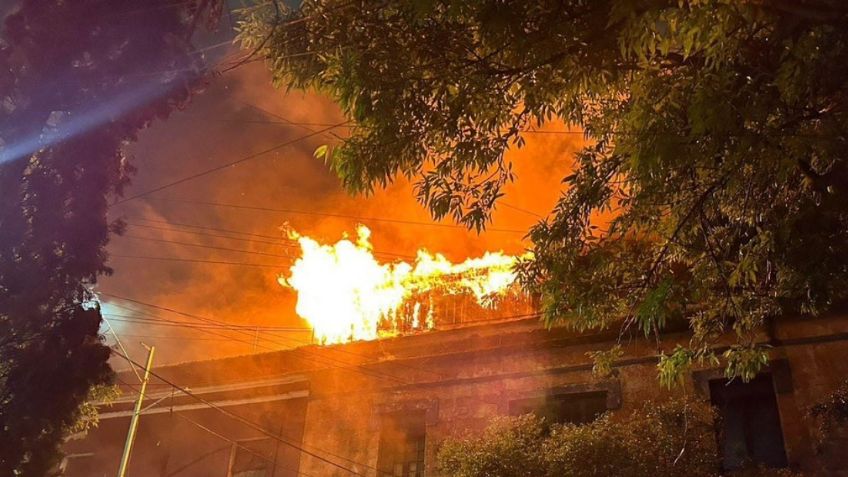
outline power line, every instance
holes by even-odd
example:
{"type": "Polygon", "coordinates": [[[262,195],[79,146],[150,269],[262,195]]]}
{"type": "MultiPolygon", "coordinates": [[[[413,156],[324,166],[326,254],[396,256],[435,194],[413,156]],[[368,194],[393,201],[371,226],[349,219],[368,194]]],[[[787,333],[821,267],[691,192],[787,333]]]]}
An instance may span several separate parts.
{"type": "Polygon", "coordinates": [[[169,336],[136,334],[130,334],[122,333],[122,336],[127,337],[146,339],[172,339],[192,341],[210,341],[227,342],[231,342],[232,340],[225,338],[205,338],[195,337],[177,336],[173,335],[169,336]]]}
{"type": "MultiPolygon", "coordinates": [[[[146,302],[139,300],[105,292],[100,291],[98,294],[126,302],[148,307],[182,316],[203,322],[221,326],[233,326],[233,324],[222,321],[181,311],[171,308],[146,302]]],[[[122,305],[115,305],[128,310],[137,313],[137,309],[122,305]]],[[[155,317],[164,320],[166,319],[159,317],[155,317]]],[[[149,317],[154,315],[145,315],[149,317]]],[[[242,325],[234,325],[238,327],[242,325]]]]}
{"type": "Polygon", "coordinates": [[[108,257],[115,258],[120,258],[134,260],[143,260],[182,263],[186,263],[210,265],[220,265],[280,270],[292,266],[292,262],[285,264],[269,264],[246,262],[229,261],[205,259],[168,256],[136,255],[110,253],[108,257]]]}
{"type": "Polygon", "coordinates": [[[234,330],[257,331],[292,332],[312,332],[312,329],[301,327],[277,327],[257,325],[244,325],[228,324],[224,325],[208,324],[198,324],[175,320],[169,320],[151,315],[141,314],[137,313],[133,315],[126,315],[110,313],[101,313],[102,315],[107,316],[116,321],[129,322],[137,322],[150,324],[160,326],[185,327],[195,329],[213,329],[234,330]]]}
{"type": "MultiPolygon", "coordinates": [[[[276,352],[282,349],[289,349],[290,347],[276,341],[263,337],[261,339],[281,347],[282,348],[274,348],[257,343],[260,338],[258,334],[254,336],[238,330],[226,330],[228,331],[247,335],[254,339],[254,341],[250,341],[231,336],[205,328],[193,328],[197,331],[215,336],[219,336],[228,341],[233,341],[245,344],[271,352],[276,352]]],[[[362,370],[352,369],[352,366],[341,366],[334,364],[340,362],[324,356],[320,362],[316,357],[291,356],[292,359],[306,362],[309,361],[316,364],[330,368],[343,369],[348,369],[363,375],[374,378],[383,379],[390,379],[405,384],[409,383],[393,376],[387,374],[376,372],[369,373],[362,370]]]]}
{"type": "MultiPolygon", "coordinates": [[[[253,243],[275,245],[285,247],[292,247],[293,245],[286,244],[284,240],[275,240],[275,241],[251,239],[206,233],[165,227],[160,227],[130,222],[125,222],[132,227],[138,227],[155,230],[179,233],[196,235],[200,236],[233,240],[249,243],[253,243]]],[[[145,219],[136,219],[140,221],[145,219]]],[[[161,222],[165,224],[169,222],[161,222]]]]}
{"type": "Polygon", "coordinates": [[[149,219],[142,217],[133,217],[134,220],[138,220],[146,222],[170,225],[203,230],[208,230],[227,233],[275,240],[274,244],[281,242],[288,242],[294,244],[294,241],[285,237],[281,234],[280,236],[275,236],[251,233],[229,229],[220,228],[208,226],[203,226],[199,225],[174,222],[161,220],[149,219]]]}
{"type": "MultiPolygon", "coordinates": [[[[278,349],[258,345],[254,342],[248,341],[235,337],[221,333],[213,332],[214,328],[202,325],[192,326],[192,323],[184,322],[187,328],[205,333],[244,343],[253,346],[258,346],[270,351],[278,351],[278,349]]],[[[111,305],[127,309],[143,316],[158,318],[144,313],[139,313],[131,308],[116,304],[111,305]]],[[[144,303],[133,300],[124,298],[117,298],[124,300],[141,304],[144,303]]],[[[223,331],[238,332],[241,330],[235,329],[221,330],[223,331]]],[[[116,296],[101,292],[103,295],[116,297],[116,296]]],[[[143,304],[147,306],[155,307],[155,305],[143,304]]],[[[275,343],[286,348],[283,344],[275,343]]]]}
{"type": "Polygon", "coordinates": [[[208,329],[204,328],[196,328],[196,332],[197,331],[215,336],[218,336],[229,340],[238,342],[264,349],[270,351],[280,351],[277,349],[258,344],[255,342],[248,341],[231,336],[208,329]]]}
{"type": "MultiPolygon", "coordinates": [[[[181,418],[192,424],[200,429],[225,441],[271,464],[276,468],[280,468],[287,471],[293,471],[300,475],[307,477],[311,477],[310,475],[297,470],[278,465],[276,461],[269,458],[247,447],[235,440],[227,437],[190,418],[183,413],[174,411],[171,409],[170,414],[181,418]]],[[[139,388],[127,382],[116,376],[117,380],[126,387],[138,393],[140,392],[139,388]]]]}
{"type": "Polygon", "coordinates": [[[251,154],[230,162],[216,166],[188,176],[166,183],[117,201],[111,205],[115,206],[122,204],[160,191],[228,168],[248,161],[282,148],[290,146],[296,143],[320,134],[333,128],[334,127],[327,127],[312,133],[306,134],[290,140],[288,140],[258,152],[251,154]]]}
{"type": "MultiPolygon", "coordinates": [[[[153,304],[108,293],[100,292],[102,295],[172,313],[206,322],[209,322],[221,325],[227,325],[226,322],[181,311],[171,308],[153,304]]],[[[417,371],[424,371],[441,378],[445,378],[442,374],[423,368],[408,366],[401,363],[395,363],[397,366],[417,371]]],[[[332,351],[360,358],[369,359],[371,358],[361,354],[335,348],[324,348],[328,352],[332,351]]],[[[291,337],[278,337],[302,345],[308,345],[315,344],[310,341],[299,340],[291,337]]],[[[380,375],[405,384],[409,383],[390,374],[378,373],[380,375]]],[[[246,329],[242,334],[252,337],[255,337],[249,332],[253,330],[246,329]]],[[[336,362],[346,363],[342,361],[338,361],[328,357],[321,357],[336,362]]],[[[265,340],[278,345],[282,344],[266,338],[265,340]]],[[[130,308],[118,305],[117,306],[136,312],[130,308]]],[[[373,362],[366,362],[359,365],[374,364],[373,362]]],[[[362,372],[355,369],[354,372],[362,372]]]]}
{"type": "MultiPolygon", "coordinates": [[[[192,116],[192,121],[220,122],[250,124],[286,125],[308,127],[326,127],[356,129],[371,129],[366,126],[356,124],[352,124],[349,120],[344,124],[320,122],[296,121],[288,120],[278,115],[249,103],[242,101],[248,106],[280,119],[279,121],[267,120],[231,119],[219,119],[200,116],[187,115],[192,116]]],[[[545,130],[526,128],[518,128],[518,132],[529,134],[556,135],[565,135],[584,136],[585,132],[581,131],[561,130],[545,130]]],[[[507,132],[511,130],[499,130],[499,132],[507,132]]]]}
{"type": "Polygon", "coordinates": [[[545,219],[545,217],[537,213],[530,210],[507,203],[501,200],[498,200],[497,204],[501,205],[506,207],[535,217],[541,219],[545,219]]]}
{"type": "MultiPolygon", "coordinates": [[[[201,205],[215,207],[278,213],[298,214],[327,217],[344,218],[356,220],[393,223],[408,225],[425,226],[469,230],[465,227],[461,225],[388,218],[369,216],[362,216],[347,214],[331,213],[310,211],[298,209],[278,208],[214,202],[178,199],[166,198],[148,198],[148,200],[167,202],[180,203],[192,205],[201,205]]],[[[525,234],[527,230],[492,228],[486,228],[485,230],[491,232],[516,233],[525,234]]]]}
{"type": "MultiPolygon", "coordinates": [[[[159,227],[131,222],[126,222],[128,225],[162,231],[182,233],[241,241],[249,243],[259,243],[280,246],[286,248],[292,248],[300,250],[300,245],[292,240],[276,237],[274,241],[246,239],[222,235],[180,230],[171,228],[159,227]]],[[[263,235],[206,227],[140,218],[135,219],[154,223],[169,224],[174,226],[191,227],[201,229],[219,230],[234,234],[243,234],[247,236],[258,237],[272,237],[263,235]]],[[[411,260],[418,259],[413,255],[377,250],[371,250],[372,254],[376,256],[382,256],[390,258],[401,258],[411,260]]]]}
{"type": "MultiPolygon", "coordinates": [[[[205,71],[194,68],[187,67],[187,68],[153,71],[149,71],[137,73],[130,73],[123,76],[130,77],[141,77],[163,75],[171,75],[177,73],[181,73],[194,72],[199,73],[205,71]]],[[[226,41],[193,50],[188,54],[205,53],[225,46],[232,45],[232,40],[226,40],[226,41]]],[[[222,58],[220,63],[226,60],[226,57],[222,58]]]]}
{"type": "MultiPolygon", "coordinates": [[[[391,374],[361,369],[362,365],[371,363],[363,363],[359,365],[351,365],[345,362],[337,360],[327,356],[316,356],[315,352],[301,349],[301,353],[308,355],[304,357],[293,356],[294,359],[300,359],[306,361],[310,359],[315,363],[339,369],[346,369],[370,377],[390,380],[404,384],[410,384],[406,381],[391,374]],[[336,365],[327,363],[342,363],[342,365],[336,365]],[[318,361],[319,357],[322,361],[318,361]]],[[[102,295],[125,301],[176,314],[201,321],[227,325],[225,322],[181,311],[170,308],[112,294],[103,292],[98,292],[102,295]]],[[[240,334],[259,342],[260,336],[249,331],[229,330],[230,332],[240,334]]],[[[280,351],[266,346],[259,345],[255,342],[246,341],[233,337],[232,339],[256,346],[271,351],[280,351]]],[[[291,348],[291,345],[284,344],[266,337],[260,339],[285,348],[291,348]]],[[[277,337],[286,341],[308,345],[313,343],[286,337],[277,337]]],[[[224,337],[230,336],[209,330],[197,329],[199,331],[224,337]]],[[[354,356],[365,357],[354,353],[347,353],[354,356]]]]}
{"type": "MultiPolygon", "coordinates": [[[[180,311],[173,309],[107,293],[100,292],[100,294],[122,300],[200,320],[220,324],[225,327],[236,326],[243,326],[243,335],[254,337],[249,333],[258,329],[272,334],[290,331],[304,331],[308,329],[294,328],[279,329],[270,328],[254,327],[247,325],[230,325],[225,322],[180,311]]],[[[396,366],[416,371],[422,371],[436,376],[440,378],[445,378],[443,374],[421,367],[406,365],[402,363],[392,363],[396,366]]],[[[536,317],[540,316],[540,312],[531,312],[499,317],[498,320],[509,320],[536,317]]],[[[368,356],[337,348],[324,348],[328,352],[332,351],[370,360],[368,356]]],[[[314,343],[289,337],[279,337],[303,345],[309,345],[314,343]]],[[[113,305],[138,313],[135,309],[117,304],[113,305]]],[[[409,384],[391,375],[380,373],[405,384],[409,384]]],[[[486,320],[467,321],[463,323],[478,323],[492,320],[486,320]]],[[[266,338],[262,338],[278,346],[283,344],[266,338]]],[[[199,331],[204,331],[206,325],[197,325],[199,331]]],[[[365,362],[360,365],[374,364],[374,362],[365,362]]],[[[266,347],[263,349],[274,351],[278,350],[266,347]]],[[[191,323],[180,322],[192,327],[191,323]]],[[[242,331],[230,329],[229,331],[242,331]]],[[[142,314],[145,316],[156,317],[142,314]]],[[[242,341],[249,344],[253,343],[242,341]]]]}
{"type": "Polygon", "coordinates": [[[213,329],[232,330],[261,331],[290,332],[311,332],[311,328],[289,327],[278,327],[255,325],[257,326],[229,324],[225,325],[191,323],[177,320],[171,320],[141,313],[136,313],[132,315],[127,315],[112,313],[101,313],[105,316],[108,316],[114,320],[125,322],[137,322],[155,325],[181,327],[186,327],[194,329],[213,329]]]}
{"type": "Polygon", "coordinates": [[[178,412],[174,412],[173,414],[182,419],[183,419],[197,427],[221,439],[226,441],[239,448],[246,451],[254,456],[264,460],[274,466],[275,469],[278,468],[288,471],[293,471],[300,475],[307,477],[311,477],[310,475],[300,471],[282,466],[277,463],[275,459],[271,459],[249,448],[235,440],[230,439],[223,435],[207,427],[188,417],[184,413],[178,412]]]}
{"type": "MultiPolygon", "coordinates": [[[[303,361],[310,360],[318,364],[340,369],[348,369],[366,376],[387,379],[405,384],[409,383],[393,375],[376,371],[365,371],[347,363],[328,356],[319,356],[315,353],[301,349],[301,352],[308,355],[307,357],[294,357],[303,361]]],[[[253,328],[234,329],[221,330],[235,332],[257,340],[253,342],[231,338],[238,341],[260,347],[269,351],[280,351],[276,349],[257,345],[256,341],[260,340],[259,330],[270,334],[284,332],[284,330],[269,329],[265,330],[253,328]]],[[[196,319],[209,320],[213,322],[224,323],[219,321],[182,312],[168,308],[124,298],[123,299],[154,308],[168,311],[196,319]]],[[[301,345],[310,345],[314,342],[275,335],[275,337],[301,345]]],[[[334,351],[361,358],[370,359],[366,356],[351,352],[326,348],[325,352],[334,351]]],[[[292,347],[263,336],[260,339],[285,348],[292,347]]],[[[209,332],[207,327],[193,328],[201,332],[209,332]]],[[[217,336],[230,337],[219,333],[212,333],[217,336]]],[[[374,364],[370,362],[361,364],[374,364]]]]}
{"type": "MultiPolygon", "coordinates": [[[[355,475],[365,476],[364,474],[324,457],[282,437],[277,435],[261,426],[198,395],[181,386],[176,384],[154,371],[148,369],[122,353],[113,349],[112,352],[132,363],[149,373],[156,378],[184,394],[229,417],[240,422],[272,439],[292,447],[310,456],[335,467],[355,475]]],[[[382,474],[381,470],[329,452],[325,450],[316,448],[317,450],[330,456],[353,464],[362,466],[376,471],[382,474]]]]}
{"type": "MultiPolygon", "coordinates": [[[[182,392],[214,409],[218,410],[235,419],[276,440],[277,437],[257,424],[251,422],[231,412],[227,412],[223,409],[183,388],[164,378],[151,370],[150,374],[169,386],[182,392]]],[[[352,472],[356,472],[354,470],[341,467],[335,463],[322,458],[296,445],[280,439],[280,441],[304,452],[323,461],[352,472]]],[[[341,456],[335,455],[323,450],[315,448],[329,455],[357,465],[362,465],[350,459],[341,456]]],[[[121,354],[114,350],[112,352],[127,359],[132,364],[139,365],[127,356],[121,354]]],[[[369,468],[377,471],[378,475],[384,473],[374,467],[366,466],[369,468]]],[[[526,314],[526,316],[538,316],[538,312],[534,314],[526,314]]],[[[487,402],[481,399],[480,402],[487,402]]]]}
{"type": "Polygon", "coordinates": [[[277,269],[285,268],[288,265],[282,264],[265,264],[241,262],[237,262],[210,260],[175,257],[148,256],[140,255],[131,255],[110,253],[109,257],[119,258],[141,260],[163,261],[188,263],[220,265],[239,266],[247,267],[277,269]]]}
{"type": "MultiPolygon", "coordinates": [[[[539,316],[539,313],[526,313],[528,314],[514,315],[515,318],[525,318],[530,317],[539,316]]],[[[152,374],[156,377],[165,382],[165,385],[175,386],[170,382],[153,373],[152,374]]],[[[348,459],[342,457],[336,456],[342,459],[347,460],[350,462],[355,463],[355,462],[348,459]]],[[[482,402],[487,402],[487,401],[477,398],[482,402]]]]}
{"type": "MultiPolygon", "coordinates": [[[[289,120],[286,118],[273,112],[246,101],[241,101],[242,103],[255,110],[263,114],[279,119],[281,123],[301,127],[309,131],[314,132],[314,130],[308,125],[289,120]]],[[[325,134],[335,139],[342,140],[344,139],[330,130],[329,132],[325,134]]],[[[326,126],[330,126],[333,124],[327,124],[326,126]]]]}
{"type": "MultiPolygon", "coordinates": [[[[262,124],[304,126],[332,126],[336,128],[363,129],[370,129],[367,125],[352,124],[349,120],[344,124],[321,122],[295,121],[281,120],[282,121],[238,119],[220,119],[198,116],[191,121],[224,122],[254,124],[262,124]]],[[[707,134],[703,136],[720,136],[733,138],[746,137],[766,137],[819,139],[826,140],[841,139],[845,136],[838,134],[820,134],[806,133],[768,132],[747,131],[740,133],[707,134]]],[[[529,134],[586,136],[587,132],[579,130],[545,130],[524,127],[515,129],[515,131],[529,134]]],[[[679,138],[690,138],[685,134],[654,132],[655,136],[679,138]]],[[[639,136],[639,132],[612,131],[611,133],[622,136],[639,136]]],[[[511,132],[513,129],[497,129],[496,132],[511,132]]]]}
{"type": "Polygon", "coordinates": [[[290,259],[291,257],[286,255],[276,254],[232,248],[207,245],[194,243],[148,237],[144,237],[131,235],[122,235],[123,238],[127,238],[135,240],[149,241],[153,242],[173,244],[201,248],[249,254],[290,259]]]}

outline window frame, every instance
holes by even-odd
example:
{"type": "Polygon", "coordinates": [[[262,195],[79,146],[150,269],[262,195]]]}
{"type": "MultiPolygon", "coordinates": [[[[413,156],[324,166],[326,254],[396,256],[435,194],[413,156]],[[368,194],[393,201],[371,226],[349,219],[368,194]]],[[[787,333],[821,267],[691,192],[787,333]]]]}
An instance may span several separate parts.
{"type": "MultiPolygon", "coordinates": [[[[261,459],[247,451],[243,448],[251,448],[244,443],[248,443],[262,441],[268,441],[275,449],[274,440],[269,437],[257,436],[257,437],[238,439],[233,440],[231,447],[227,470],[227,477],[237,477],[238,474],[235,473],[233,468],[236,465],[239,452],[243,452],[249,454],[252,458],[261,459]]],[[[266,477],[272,477],[274,473],[273,464],[269,461],[265,460],[266,464],[266,477]]]]}
{"type": "Polygon", "coordinates": [[[780,410],[778,379],[769,371],[759,374],[750,382],[746,383],[730,381],[723,377],[706,380],[710,403],[717,409],[718,413],[715,427],[717,447],[720,456],[722,471],[732,471],[744,468],[746,458],[750,464],[763,465],[769,468],[785,468],[789,466],[789,457],[783,420],[780,410]],[[768,442],[768,439],[762,439],[763,433],[753,431],[752,427],[757,416],[746,412],[752,407],[761,410],[766,409],[773,410],[773,415],[768,417],[776,427],[777,435],[770,444],[779,447],[780,455],[772,456],[776,462],[757,462],[755,454],[758,443],[768,442]],[[746,413],[738,424],[741,425],[742,440],[745,446],[746,457],[736,465],[728,465],[729,461],[735,458],[726,454],[728,432],[725,424],[727,411],[732,404],[734,413],[746,413]],[[740,389],[746,386],[749,399],[756,398],[758,401],[741,402],[746,391],[740,389]],[[731,386],[736,389],[717,393],[713,391],[731,386]]]}
{"type": "Polygon", "coordinates": [[[379,418],[381,422],[377,450],[377,468],[379,472],[395,477],[424,477],[426,470],[427,429],[427,411],[423,409],[408,409],[398,411],[382,413],[379,418]],[[395,442],[388,446],[389,438],[394,439],[402,438],[403,442],[399,445],[395,442]],[[386,434],[391,425],[393,437],[386,434]],[[401,466],[399,475],[397,471],[397,465],[401,466]],[[414,455],[414,459],[409,458],[414,455]]]}
{"type": "Polygon", "coordinates": [[[565,392],[552,390],[542,395],[509,400],[508,405],[508,415],[516,416],[530,413],[546,419],[546,424],[584,424],[592,422],[609,410],[609,391],[605,389],[596,389],[565,392]],[[593,416],[584,415],[576,416],[587,412],[586,408],[574,412],[564,412],[570,404],[578,404],[584,407],[597,407],[593,416]],[[556,419],[550,419],[550,415],[556,415],[556,419]],[[592,406],[591,401],[595,401],[596,406],[592,406]]]}

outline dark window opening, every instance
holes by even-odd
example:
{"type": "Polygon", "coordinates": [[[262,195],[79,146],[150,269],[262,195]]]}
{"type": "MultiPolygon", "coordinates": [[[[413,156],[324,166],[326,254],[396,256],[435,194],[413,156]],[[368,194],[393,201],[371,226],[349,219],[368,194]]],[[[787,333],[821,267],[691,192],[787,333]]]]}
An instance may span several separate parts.
{"type": "Polygon", "coordinates": [[[272,475],[271,471],[274,458],[275,443],[271,439],[263,438],[238,441],[233,447],[230,462],[230,469],[228,475],[232,477],[269,477],[272,475]]]}
{"type": "Polygon", "coordinates": [[[594,391],[589,392],[556,394],[512,401],[509,404],[509,411],[511,415],[533,414],[544,419],[546,423],[551,424],[557,423],[584,424],[594,421],[607,410],[607,391],[594,391]]]}
{"type": "Polygon", "coordinates": [[[424,477],[425,447],[425,416],[423,411],[416,411],[387,415],[383,417],[379,448],[378,467],[381,473],[394,477],[424,477]]]}
{"type": "Polygon", "coordinates": [[[711,402],[718,408],[720,418],[719,427],[719,444],[721,451],[724,470],[734,470],[750,465],[764,465],[770,467],[785,467],[787,462],[777,402],[771,375],[761,375],[749,382],[733,381],[729,383],[724,379],[710,381],[711,402]]]}

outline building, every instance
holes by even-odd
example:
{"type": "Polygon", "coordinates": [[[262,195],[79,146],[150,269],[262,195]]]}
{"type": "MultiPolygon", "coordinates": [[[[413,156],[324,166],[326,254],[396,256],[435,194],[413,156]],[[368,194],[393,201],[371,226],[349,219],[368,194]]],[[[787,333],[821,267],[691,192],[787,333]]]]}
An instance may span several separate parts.
{"type": "MultiPolygon", "coordinates": [[[[493,416],[536,412],[558,421],[584,422],[607,410],[625,409],[669,396],[657,383],[655,344],[635,339],[624,344],[625,355],[617,362],[615,378],[594,379],[586,352],[610,347],[618,333],[579,334],[563,329],[546,330],[533,318],[480,323],[381,340],[329,346],[315,346],[218,360],[193,362],[153,369],[160,378],[190,390],[190,396],[155,377],[151,382],[128,475],[133,476],[212,476],[231,477],[383,475],[409,477],[438,475],[434,462],[439,443],[447,436],[483,428],[493,416]]],[[[761,339],[773,345],[771,366],[751,383],[725,383],[720,370],[699,369],[685,383],[689,391],[717,405],[727,424],[720,440],[725,466],[731,467],[748,458],[774,466],[789,466],[819,475],[845,475],[845,463],[816,454],[811,438],[813,423],[806,419],[807,409],[848,378],[848,318],[782,319],[761,339]]],[[[85,436],[66,442],[65,475],[72,477],[115,476],[135,396],[131,387],[124,386],[126,395],[102,412],[100,427],[85,436]]],[[[670,349],[689,338],[684,330],[664,335],[663,348],[670,349]]],[[[126,383],[137,382],[130,372],[119,376],[126,383]]]]}

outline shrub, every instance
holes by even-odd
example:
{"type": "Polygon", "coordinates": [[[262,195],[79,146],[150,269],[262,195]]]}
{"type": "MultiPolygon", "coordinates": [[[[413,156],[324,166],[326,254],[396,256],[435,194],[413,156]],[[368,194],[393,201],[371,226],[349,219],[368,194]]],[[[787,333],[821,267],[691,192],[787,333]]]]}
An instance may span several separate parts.
{"type": "Polygon", "coordinates": [[[592,423],[581,425],[548,425],[544,420],[531,415],[499,418],[481,435],[450,439],[443,443],[438,455],[438,466],[444,474],[453,477],[556,477],[562,476],[587,477],[615,475],[625,477],[705,476],[714,475],[718,465],[712,421],[714,417],[712,410],[704,404],[685,401],[674,401],[666,403],[649,403],[638,410],[625,415],[605,415],[592,423]]]}

